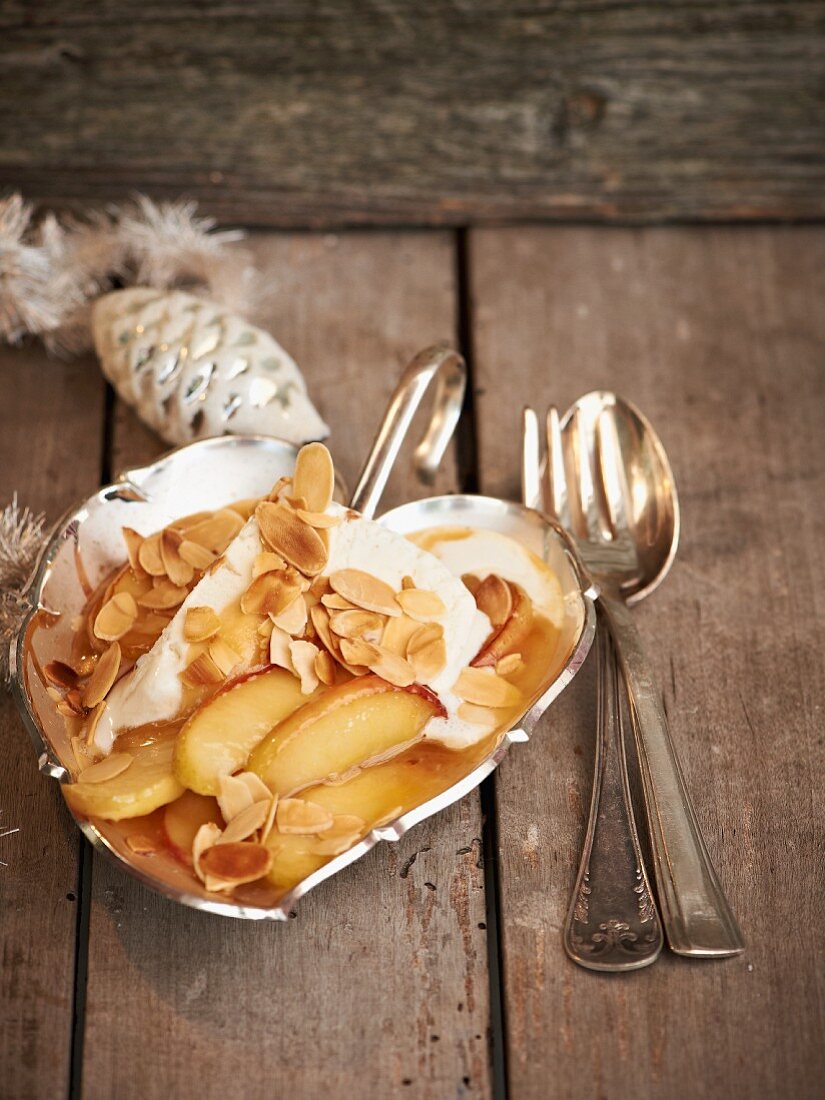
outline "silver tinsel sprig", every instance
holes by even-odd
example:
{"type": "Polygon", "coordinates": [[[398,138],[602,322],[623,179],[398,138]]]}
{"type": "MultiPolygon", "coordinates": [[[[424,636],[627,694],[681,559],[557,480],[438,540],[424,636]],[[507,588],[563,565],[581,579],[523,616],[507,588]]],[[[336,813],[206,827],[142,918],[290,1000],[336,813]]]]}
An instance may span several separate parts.
{"type": "Polygon", "coordinates": [[[11,502],[0,513],[0,680],[7,684],[9,673],[9,647],[25,615],[25,606],[20,593],[30,575],[42,544],[44,519],[43,514],[34,514],[26,507],[21,509],[15,493],[11,502]]]}

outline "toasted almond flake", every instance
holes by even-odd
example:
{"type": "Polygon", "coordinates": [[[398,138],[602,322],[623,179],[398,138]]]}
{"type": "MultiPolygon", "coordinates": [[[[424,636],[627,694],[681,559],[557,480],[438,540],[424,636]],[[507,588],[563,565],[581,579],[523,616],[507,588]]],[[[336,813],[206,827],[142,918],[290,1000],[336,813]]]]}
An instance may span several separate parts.
{"type": "Polygon", "coordinates": [[[140,548],[144,541],[143,536],[133,529],[128,527],[122,527],[121,530],[126,548],[128,560],[131,567],[135,572],[143,573],[144,570],[139,561],[139,554],[140,548]]]}
{"type": "Polygon", "coordinates": [[[105,697],[115,682],[121,664],[121,649],[119,644],[116,640],[106,650],[99,659],[89,679],[84,686],[82,699],[84,706],[91,709],[97,706],[105,697]]]}
{"type": "Polygon", "coordinates": [[[205,641],[217,634],[220,629],[221,623],[219,617],[212,608],[205,606],[195,606],[187,609],[183,629],[184,638],[190,642],[198,642],[205,641]]]}
{"type": "Polygon", "coordinates": [[[332,826],[319,835],[316,849],[322,855],[336,855],[349,849],[363,834],[366,830],[366,823],[362,817],[350,814],[341,814],[334,817],[332,826]]]}
{"type": "Polygon", "coordinates": [[[394,821],[401,816],[403,809],[402,805],[397,805],[374,822],[372,826],[374,829],[383,827],[394,821]]]}
{"type": "Polygon", "coordinates": [[[143,570],[152,576],[165,576],[165,571],[160,550],[160,543],[161,535],[158,533],[145,538],[138,549],[138,561],[143,570]]]}
{"type": "Polygon", "coordinates": [[[252,573],[253,579],[267,573],[285,569],[287,565],[286,561],[278,554],[271,551],[263,551],[256,556],[254,561],[252,573]]]}
{"type": "Polygon", "coordinates": [[[335,663],[329,652],[325,650],[319,650],[316,656],[314,665],[315,673],[321,683],[327,686],[334,685],[336,678],[335,663]]]}
{"type": "Polygon", "coordinates": [[[288,633],[274,624],[270,638],[269,653],[270,664],[283,668],[292,673],[296,674],[290,653],[291,637],[288,633]]]}
{"type": "Polygon", "coordinates": [[[494,711],[487,707],[467,702],[462,702],[457,710],[458,717],[475,725],[482,726],[487,732],[491,732],[498,724],[499,720],[494,711]]]}
{"type": "MultiPolygon", "coordinates": [[[[78,673],[69,665],[61,661],[56,660],[49,663],[43,669],[44,677],[49,684],[68,689],[76,687],[78,678],[78,673]]],[[[57,699],[63,698],[58,694],[57,699]]]]}
{"type": "Polygon", "coordinates": [[[329,580],[327,576],[319,575],[312,580],[309,590],[310,594],[316,599],[322,600],[324,596],[330,592],[329,580]]]}
{"type": "Polygon", "coordinates": [[[272,863],[272,853],[261,845],[245,841],[244,842],[216,843],[204,851],[200,858],[200,865],[208,889],[223,889],[258,880],[268,872],[272,863]]]}
{"type": "Polygon", "coordinates": [[[194,869],[198,877],[205,882],[206,876],[201,866],[201,860],[206,851],[215,845],[221,834],[221,830],[217,824],[211,822],[201,826],[194,837],[192,849],[192,860],[194,869]]]}
{"type": "Polygon", "coordinates": [[[416,586],[413,578],[409,575],[405,575],[402,577],[401,588],[403,590],[407,590],[414,589],[416,586]]]}
{"type": "Polygon", "coordinates": [[[55,687],[51,685],[47,685],[46,690],[47,694],[52,701],[58,703],[63,703],[63,694],[55,687]]]}
{"type": "Polygon", "coordinates": [[[405,657],[410,658],[416,653],[433,642],[444,638],[444,629],[442,625],[436,622],[432,622],[423,625],[416,623],[416,628],[409,638],[406,649],[405,657]]]}
{"type": "Polygon", "coordinates": [[[139,596],[137,601],[141,606],[156,610],[164,610],[174,608],[180,605],[186,597],[188,593],[186,588],[178,586],[166,579],[162,579],[149,591],[139,596]]]}
{"type": "Polygon", "coordinates": [[[261,801],[252,803],[234,817],[225,830],[217,843],[222,844],[233,843],[246,840],[265,824],[270,808],[270,801],[261,801]]]}
{"type": "Polygon", "coordinates": [[[215,553],[201,545],[184,537],[178,548],[180,558],[198,571],[204,571],[210,567],[216,559],[215,553]]]}
{"type": "Polygon", "coordinates": [[[396,617],[401,614],[401,609],[396,600],[395,594],[390,586],[373,575],[358,569],[341,569],[330,575],[329,579],[332,589],[345,599],[362,609],[396,617]]]}
{"type": "Polygon", "coordinates": [[[167,528],[161,532],[160,545],[160,552],[165,571],[172,583],[181,586],[187,585],[192,581],[194,574],[194,567],[180,557],[179,548],[183,540],[181,534],[172,528],[167,528]]]}
{"type": "Polygon", "coordinates": [[[92,713],[88,723],[86,734],[86,745],[91,748],[94,744],[96,730],[99,722],[108,704],[104,700],[97,705],[92,713]]]}
{"type": "Polygon", "coordinates": [[[343,597],[333,592],[329,592],[321,596],[321,603],[329,610],[363,610],[343,597]]]}
{"type": "Polygon", "coordinates": [[[499,660],[495,667],[496,673],[501,676],[506,676],[522,670],[525,665],[520,653],[515,652],[506,655],[499,660]]]}
{"type": "Polygon", "coordinates": [[[269,547],[306,575],[313,576],[321,572],[327,561],[327,549],[318,532],[301,521],[289,507],[282,503],[262,502],[257,508],[256,513],[262,538],[269,547]]]}
{"type": "Polygon", "coordinates": [[[246,614],[268,614],[272,616],[278,615],[288,607],[302,591],[297,573],[292,569],[288,569],[265,573],[256,578],[241,596],[240,605],[242,612],[246,614]]]}
{"type": "Polygon", "coordinates": [[[219,637],[209,643],[208,649],[209,655],[220,670],[224,677],[228,677],[231,672],[242,660],[242,656],[235,651],[229,644],[219,637]]]}
{"type": "Polygon", "coordinates": [[[490,667],[468,667],[463,669],[453,689],[458,696],[467,702],[495,708],[508,707],[517,705],[521,699],[521,693],[515,686],[500,676],[490,667]]]}
{"type": "Polygon", "coordinates": [[[322,832],[330,828],[333,824],[333,815],[323,807],[316,803],[298,798],[286,798],[280,800],[276,814],[276,821],[279,832],[286,834],[310,835],[322,832]]]}
{"type": "Polygon", "coordinates": [[[288,476],[282,476],[277,481],[268,495],[268,500],[273,501],[278,501],[286,489],[292,485],[292,478],[288,476]]]}
{"type": "Polygon", "coordinates": [[[238,513],[229,508],[223,508],[212,515],[187,529],[186,535],[187,540],[194,542],[216,554],[221,554],[240,531],[245,521],[238,513]]]}
{"type": "Polygon", "coordinates": [[[133,853],[141,855],[147,855],[154,854],[162,850],[160,844],[150,837],[140,834],[134,834],[126,837],[126,845],[133,853]]]}
{"type": "Polygon", "coordinates": [[[465,586],[474,596],[481,584],[481,579],[474,574],[470,573],[466,573],[461,576],[462,581],[465,586]]]}
{"type": "Polygon", "coordinates": [[[96,637],[105,641],[115,641],[127,634],[134,624],[138,616],[138,608],[134,597],[128,592],[122,591],[114,594],[100,609],[95,619],[93,630],[96,637]]]}
{"type": "Polygon", "coordinates": [[[304,594],[300,594],[282,611],[271,618],[274,623],[293,637],[299,637],[304,633],[308,619],[308,609],[304,594]]]}
{"type": "Polygon", "coordinates": [[[86,739],[80,735],[74,735],[70,739],[72,749],[76,765],[76,773],[81,772],[95,761],[95,751],[90,744],[87,744],[86,739]]]}
{"type": "Polygon", "coordinates": [[[342,522],[342,517],[339,515],[334,515],[323,512],[312,512],[302,508],[296,508],[296,513],[303,522],[318,530],[325,530],[334,527],[342,522]]]}
{"type": "Polygon", "coordinates": [[[284,503],[288,504],[296,513],[300,510],[307,510],[307,503],[304,497],[290,496],[285,496],[283,499],[284,503]]]}
{"type": "Polygon", "coordinates": [[[381,650],[375,644],[367,642],[362,639],[345,639],[340,639],[340,651],[345,661],[350,665],[368,667],[381,657],[381,650]]]}
{"type": "Polygon", "coordinates": [[[397,687],[406,687],[413,683],[416,678],[415,670],[408,661],[394,653],[376,645],[379,654],[372,662],[367,662],[369,669],[378,676],[397,687]]]}
{"type": "Polygon", "coordinates": [[[211,686],[222,683],[225,677],[208,652],[202,652],[179,674],[182,681],[185,685],[192,687],[211,686]]]}
{"type": "Polygon", "coordinates": [[[474,594],[478,608],[488,616],[493,627],[497,628],[503,625],[511,615],[513,608],[513,600],[512,591],[508,583],[498,574],[490,573],[480,584],[474,594]]]}
{"type": "Polygon", "coordinates": [[[239,773],[234,777],[246,785],[252,796],[253,802],[267,801],[272,798],[272,793],[269,788],[259,776],[254,773],[246,771],[239,773]]]}
{"type": "Polygon", "coordinates": [[[66,694],[63,701],[72,710],[75,715],[81,716],[85,715],[87,709],[83,702],[83,699],[79,688],[72,688],[66,694]]]}
{"type": "Polygon", "coordinates": [[[307,695],[315,691],[318,686],[318,677],[315,671],[315,659],[319,652],[318,648],[310,642],[304,641],[291,641],[289,647],[290,655],[294,669],[301,681],[301,693],[307,695]]]}
{"type": "Polygon", "coordinates": [[[256,801],[252,791],[247,783],[238,776],[222,775],[218,779],[218,789],[217,801],[224,821],[227,825],[256,801]]]}
{"type": "Polygon", "coordinates": [[[133,756],[125,752],[113,752],[102,760],[85,769],[80,775],[80,781],[84,783],[100,783],[112,779],[121,774],[133,763],[133,756]]]}
{"type": "Polygon", "coordinates": [[[381,641],[381,646],[402,657],[407,656],[408,644],[413,635],[421,630],[429,629],[405,614],[389,618],[386,623],[381,641]]]}
{"type": "Polygon", "coordinates": [[[415,619],[425,621],[444,615],[446,609],[444,603],[436,593],[420,589],[406,589],[396,594],[396,600],[406,614],[415,619]]]}
{"type": "Polygon", "coordinates": [[[447,662],[446,644],[444,638],[433,638],[425,645],[418,648],[408,658],[414,670],[416,680],[425,683],[429,682],[442,672],[447,662]]]}
{"type": "Polygon", "coordinates": [[[339,652],[338,640],[332,635],[329,624],[330,620],[330,614],[322,604],[315,604],[310,609],[310,617],[318,637],[323,645],[337,659],[339,652]]]}
{"type": "Polygon", "coordinates": [[[56,704],[56,711],[63,717],[69,719],[74,719],[78,717],[78,713],[68,704],[64,701],[62,701],[56,704]]]}
{"type": "Polygon", "coordinates": [[[368,641],[376,642],[380,640],[383,630],[385,618],[377,613],[363,610],[362,609],[337,611],[330,616],[330,628],[337,636],[345,638],[363,638],[368,641]]]}
{"type": "Polygon", "coordinates": [[[261,829],[260,843],[264,844],[271,832],[274,825],[279,801],[278,796],[274,794],[271,798],[269,806],[267,817],[261,829]]]}
{"type": "Polygon", "coordinates": [[[320,513],[325,512],[332,500],[334,489],[334,467],[329,451],[322,443],[310,443],[301,448],[297,457],[293,477],[294,496],[305,498],[306,508],[313,512],[320,513]]]}

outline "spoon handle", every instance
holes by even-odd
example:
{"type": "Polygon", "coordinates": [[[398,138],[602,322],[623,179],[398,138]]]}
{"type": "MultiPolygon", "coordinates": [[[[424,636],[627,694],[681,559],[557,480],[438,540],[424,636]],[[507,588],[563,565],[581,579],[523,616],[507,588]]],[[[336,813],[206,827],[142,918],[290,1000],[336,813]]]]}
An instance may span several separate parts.
{"type": "Polygon", "coordinates": [[[744,942],[712,864],[692,806],[668,728],[660,694],[651,676],[638,630],[624,601],[616,593],[602,591],[600,603],[608,618],[627,687],[642,776],[655,875],[663,921],[671,949],[679,955],[710,957],[735,955],[744,951],[744,942]]]}
{"type": "Polygon", "coordinates": [[[662,929],[642,861],[628,785],[617,660],[606,622],[602,617],[597,637],[598,687],[598,714],[593,787],[589,819],[580,866],[564,932],[564,947],[572,960],[588,969],[614,972],[641,968],[655,962],[663,946],[662,929]]]}

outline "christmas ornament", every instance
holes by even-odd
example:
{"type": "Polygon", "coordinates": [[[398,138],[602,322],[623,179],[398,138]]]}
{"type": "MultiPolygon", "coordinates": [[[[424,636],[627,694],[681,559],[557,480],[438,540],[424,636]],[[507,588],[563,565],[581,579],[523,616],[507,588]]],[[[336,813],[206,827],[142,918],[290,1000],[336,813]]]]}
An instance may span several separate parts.
{"type": "Polygon", "coordinates": [[[105,294],[93,306],[92,331],[103,372],[123,399],[168,442],[176,444],[229,432],[273,435],[296,444],[325,437],[329,431],[307,396],[304,380],[294,361],[272,336],[235,314],[183,291],[164,292],[143,286],[105,294]]]}
{"type": "Polygon", "coordinates": [[[196,216],[193,202],[155,204],[146,198],[77,220],[59,220],[50,213],[35,224],[30,206],[16,195],[0,201],[0,337],[13,344],[28,335],[38,336],[51,352],[74,355],[96,345],[105,373],[120,394],[167,442],[179,444],[209,435],[231,433],[272,434],[298,444],[325,436],[329,431],[311,403],[297,365],[272,337],[244,319],[270,290],[255,270],[248,253],[236,245],[244,235],[238,231],[216,231],[213,220],[196,216]]]}

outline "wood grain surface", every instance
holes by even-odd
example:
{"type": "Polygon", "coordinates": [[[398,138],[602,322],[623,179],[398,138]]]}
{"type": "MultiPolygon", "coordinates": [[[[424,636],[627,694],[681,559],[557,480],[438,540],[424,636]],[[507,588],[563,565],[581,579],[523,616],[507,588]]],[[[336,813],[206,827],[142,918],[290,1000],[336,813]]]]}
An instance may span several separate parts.
{"type": "Polygon", "coordinates": [[[397,0],[300,2],[130,3],[126,0],[52,0],[48,5],[6,0],[0,11],[0,115],[3,119],[0,188],[17,188],[47,202],[104,203],[142,189],[156,197],[195,196],[221,218],[246,225],[461,224],[519,219],[731,219],[820,217],[825,213],[823,145],[825,10],[816,0],[739,0],[719,5],[680,0],[504,4],[499,0],[437,0],[420,6],[397,0]]]}
{"type": "MultiPolygon", "coordinates": [[[[301,901],[296,919],[285,925],[249,924],[182,909],[150,893],[95,856],[90,936],[83,1094],[86,1098],[191,1096],[216,1097],[486,1096],[489,1091],[487,962],[479,803],[477,795],[412,831],[399,845],[384,845],[301,901]]],[[[279,295],[261,318],[301,363],[324,416],[337,426],[329,444],[342,474],[353,484],[401,367],[422,345],[454,337],[456,298],[452,244],[449,235],[378,235],[345,237],[277,236],[256,241],[261,268],[278,280],[279,295]]],[[[116,466],[147,459],[159,448],[124,410],[118,410],[113,445],[116,466]]],[[[422,492],[402,466],[386,500],[422,492]]],[[[455,486],[455,462],[448,463],[442,487],[455,486]]]]}
{"type": "MultiPolygon", "coordinates": [[[[9,1100],[63,1095],[70,1079],[76,942],[80,906],[79,867],[80,839],[56,783],[38,773],[36,755],[9,694],[0,695],[0,729],[2,733],[2,764],[0,770],[0,829],[18,827],[19,832],[0,841],[0,916],[1,968],[0,1093],[9,1100]]],[[[0,348],[0,501],[4,505],[16,491],[21,505],[45,511],[51,522],[97,486],[101,469],[104,384],[96,368],[86,363],[64,364],[49,360],[43,350],[34,346],[23,349],[0,348]]]]}
{"type": "Polygon", "coordinates": [[[555,401],[563,408],[589,388],[613,388],[640,405],[658,428],[673,463],[683,509],[683,539],[671,577],[637,613],[664,694],[670,723],[705,835],[749,945],[745,956],[722,962],[691,962],[666,955],[651,969],[614,979],[576,969],[562,954],[560,937],[581,844],[590,791],[594,721],[592,669],[550,710],[538,737],[508,759],[496,775],[509,1081],[512,1097],[742,1098],[819,1095],[823,1078],[823,946],[819,916],[823,861],[822,773],[823,628],[825,445],[823,441],[825,234],[822,230],[617,231],[612,229],[479,231],[470,240],[475,350],[478,455],[483,489],[510,496],[517,492],[517,436],[521,404],[555,401]]]}
{"type": "MultiPolygon", "coordinates": [[[[497,774],[486,825],[475,795],[310,893],[288,925],[253,925],[186,911],[149,893],[96,854],[79,875],[80,840],[54,784],[37,773],[29,742],[8,698],[0,706],[6,765],[0,769],[0,822],[22,827],[0,846],[0,917],[3,945],[0,1089],[4,1098],[217,1097],[490,1097],[503,1064],[513,1099],[737,1100],[781,1096],[812,1100],[823,1080],[823,939],[819,933],[824,829],[819,793],[823,768],[823,455],[825,229],[704,229],[551,228],[422,233],[260,234],[252,244],[277,289],[259,316],[301,363],[322,412],[336,427],[330,443],[338,465],[352,484],[399,370],[415,349],[439,339],[463,339],[474,372],[473,408],[438,488],[477,483],[487,492],[517,496],[519,412],[526,401],[567,403],[590,387],[612,387],[639,404],[657,425],[672,460],[683,506],[683,538],[672,576],[638,611],[704,832],[749,944],[742,959],[698,963],[666,956],[652,969],[612,980],[577,969],[562,955],[561,928],[578,859],[591,780],[594,711],[590,665],[553,707],[534,741],[516,748],[497,774]],[[497,915],[500,940],[487,927],[497,915]]],[[[91,359],[61,365],[33,348],[0,351],[0,500],[13,492],[52,519],[111,471],[152,458],[163,446],[121,405],[104,405],[104,386],[91,359]]],[[[422,490],[405,474],[392,483],[386,504],[422,490]]]]}

